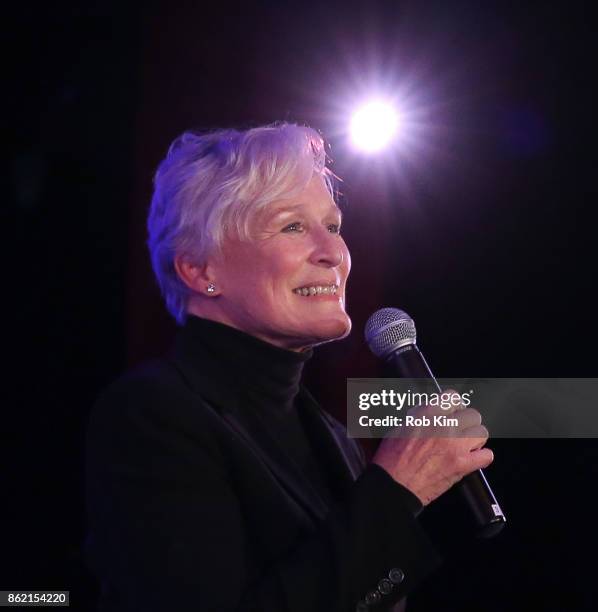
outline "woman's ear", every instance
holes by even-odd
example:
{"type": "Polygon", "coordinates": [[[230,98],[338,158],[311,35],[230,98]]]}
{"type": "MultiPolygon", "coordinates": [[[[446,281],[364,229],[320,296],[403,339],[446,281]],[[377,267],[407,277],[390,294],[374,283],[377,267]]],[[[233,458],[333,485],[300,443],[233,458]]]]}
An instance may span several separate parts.
{"type": "Polygon", "coordinates": [[[178,254],[174,260],[174,267],[179,277],[184,284],[195,293],[202,295],[212,296],[216,295],[216,286],[214,280],[213,267],[210,262],[199,264],[195,263],[192,258],[185,254],[178,254]]]}

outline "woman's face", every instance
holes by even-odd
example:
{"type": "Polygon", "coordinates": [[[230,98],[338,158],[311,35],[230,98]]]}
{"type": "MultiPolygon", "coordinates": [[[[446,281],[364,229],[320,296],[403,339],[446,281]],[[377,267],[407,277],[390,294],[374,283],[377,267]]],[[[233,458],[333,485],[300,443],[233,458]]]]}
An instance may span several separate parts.
{"type": "Polygon", "coordinates": [[[351,322],[345,310],[345,288],[350,269],[350,257],[348,249],[340,234],[341,214],[327,190],[321,177],[316,176],[298,197],[273,203],[253,218],[250,242],[229,238],[225,241],[222,253],[212,261],[212,271],[219,294],[211,299],[212,317],[277,346],[292,350],[299,350],[316,344],[346,336],[351,328],[351,322]]]}

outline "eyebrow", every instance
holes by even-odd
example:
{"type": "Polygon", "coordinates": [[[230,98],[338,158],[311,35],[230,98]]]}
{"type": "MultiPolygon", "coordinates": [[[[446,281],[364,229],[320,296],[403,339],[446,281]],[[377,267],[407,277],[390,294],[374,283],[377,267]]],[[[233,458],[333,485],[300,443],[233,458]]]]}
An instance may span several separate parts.
{"type": "MultiPolygon", "coordinates": [[[[290,214],[294,213],[303,208],[304,204],[299,203],[299,204],[281,207],[275,210],[271,211],[271,214],[267,216],[271,220],[278,216],[286,213],[290,214]]],[[[338,215],[342,221],[343,214],[340,208],[336,205],[331,207],[331,211],[338,215]]]]}

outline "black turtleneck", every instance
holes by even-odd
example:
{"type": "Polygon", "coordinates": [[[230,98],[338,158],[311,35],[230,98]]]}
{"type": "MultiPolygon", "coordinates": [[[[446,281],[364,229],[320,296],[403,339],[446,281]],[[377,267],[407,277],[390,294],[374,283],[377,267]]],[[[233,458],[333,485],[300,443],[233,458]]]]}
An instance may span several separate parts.
{"type": "Polygon", "coordinates": [[[227,395],[235,395],[242,409],[250,411],[250,418],[268,432],[303,473],[307,474],[312,484],[326,503],[330,504],[331,494],[318,465],[300,417],[296,400],[299,390],[304,365],[311,357],[314,351],[295,352],[277,347],[239,330],[217,322],[189,315],[177,338],[177,348],[195,356],[196,363],[215,380],[220,381],[227,395]]]}

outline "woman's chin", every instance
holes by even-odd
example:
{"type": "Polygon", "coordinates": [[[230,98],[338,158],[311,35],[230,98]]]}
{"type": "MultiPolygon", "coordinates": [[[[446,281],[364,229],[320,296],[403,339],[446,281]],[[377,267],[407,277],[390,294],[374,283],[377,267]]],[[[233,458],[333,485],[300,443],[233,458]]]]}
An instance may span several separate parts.
{"type": "Polygon", "coordinates": [[[351,320],[345,312],[334,317],[318,318],[312,321],[303,320],[301,323],[297,322],[293,327],[293,331],[288,330],[283,336],[279,336],[275,341],[263,336],[258,336],[272,343],[287,349],[294,350],[304,350],[322,344],[344,338],[350,333],[352,325],[351,320]]]}
{"type": "Polygon", "coordinates": [[[336,340],[339,340],[349,335],[352,325],[351,320],[348,315],[344,314],[343,315],[326,321],[320,321],[318,327],[317,332],[313,335],[318,339],[314,344],[319,344],[336,340]]]}

